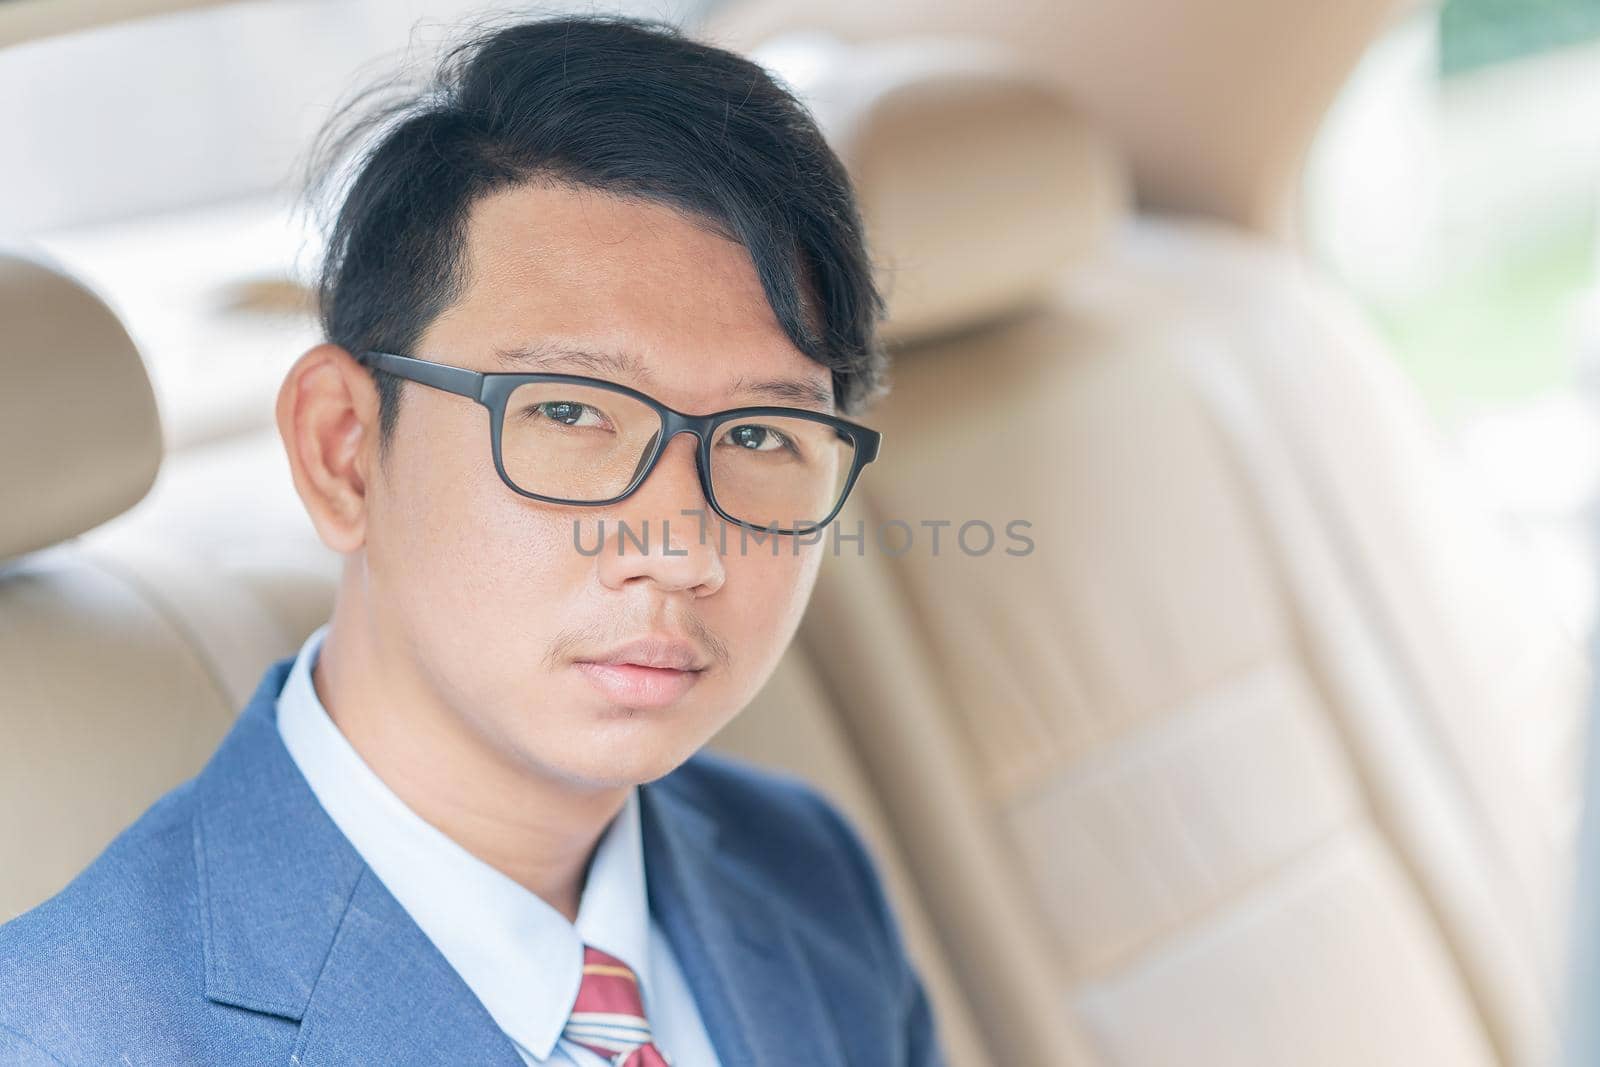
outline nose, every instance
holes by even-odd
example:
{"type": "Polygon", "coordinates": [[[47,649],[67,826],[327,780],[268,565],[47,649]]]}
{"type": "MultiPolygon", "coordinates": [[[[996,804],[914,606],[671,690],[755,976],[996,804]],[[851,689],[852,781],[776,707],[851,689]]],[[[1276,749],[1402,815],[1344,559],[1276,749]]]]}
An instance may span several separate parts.
{"type": "Polygon", "coordinates": [[[696,464],[696,438],[683,432],[668,443],[652,472],[633,494],[606,512],[607,532],[596,561],[602,583],[618,590],[630,582],[648,582],[667,592],[687,591],[697,598],[717,592],[727,577],[709,519],[714,518],[700,485],[696,464]]]}

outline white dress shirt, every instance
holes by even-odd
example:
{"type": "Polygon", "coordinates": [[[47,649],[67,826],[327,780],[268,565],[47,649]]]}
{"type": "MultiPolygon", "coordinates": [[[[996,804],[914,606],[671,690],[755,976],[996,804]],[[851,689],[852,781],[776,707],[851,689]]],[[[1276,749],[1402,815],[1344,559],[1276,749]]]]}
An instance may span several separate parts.
{"type": "Polygon", "coordinates": [[[666,937],[649,913],[637,789],[599,840],[582,893],[575,925],[533,892],[470,853],[409,808],[370,768],[326,713],[310,674],[328,626],[324,623],[304,641],[277,701],[277,724],[282,740],[323,808],[369,866],[475,994],[528,1064],[605,1067],[605,1059],[561,1037],[579,990],[584,943],[624,960],[640,978],[642,1000],[655,1042],[677,1067],[717,1067],[716,1057],[693,998],[666,937]]]}

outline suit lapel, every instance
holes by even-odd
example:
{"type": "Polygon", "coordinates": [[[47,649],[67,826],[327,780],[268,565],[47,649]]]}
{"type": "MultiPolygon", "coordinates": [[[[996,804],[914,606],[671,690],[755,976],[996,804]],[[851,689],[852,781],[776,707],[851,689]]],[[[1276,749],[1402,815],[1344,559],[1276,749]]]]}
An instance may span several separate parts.
{"type": "MultiPolygon", "coordinates": [[[[196,780],[198,808],[194,831],[207,999],[301,1022],[295,1057],[305,1067],[362,1062],[467,1062],[502,1067],[520,1067],[522,1060],[487,1011],[324,812],[277,735],[275,704],[293,657],[274,663],[226,738],[196,780]]],[[[651,910],[670,940],[723,1067],[844,1067],[838,1034],[823,999],[803,935],[740,864],[717,851],[715,820],[663,782],[641,788],[641,816],[651,910]]]]}
{"type": "Polygon", "coordinates": [[[691,803],[658,783],[641,788],[641,813],[651,910],[669,938],[723,1067],[844,1067],[837,1031],[825,1007],[799,932],[740,865],[716,851],[716,822],[691,803]]]}
{"type": "Polygon", "coordinates": [[[520,1067],[520,1056],[468,987],[368,867],[319,805],[276,732],[275,703],[293,658],[275,662],[223,742],[196,780],[198,807],[195,838],[206,995],[209,1000],[300,1021],[295,1057],[304,1067],[359,1062],[463,1062],[520,1067]]]}
{"type": "Polygon", "coordinates": [[[293,1062],[308,1067],[365,1063],[470,1063],[487,1067],[521,1067],[522,1059],[484,1007],[369,868],[360,877],[304,1013],[293,1062]]]}

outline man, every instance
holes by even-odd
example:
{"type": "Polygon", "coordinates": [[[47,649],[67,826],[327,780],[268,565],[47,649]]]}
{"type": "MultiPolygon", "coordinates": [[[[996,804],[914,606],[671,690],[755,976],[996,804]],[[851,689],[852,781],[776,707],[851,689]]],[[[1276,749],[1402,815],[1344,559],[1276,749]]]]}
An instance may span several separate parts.
{"type": "Polygon", "coordinates": [[[824,548],[818,536],[877,447],[877,434],[844,419],[880,386],[884,362],[873,333],[880,309],[847,179],[801,107],[752,63],[650,23],[576,17],[503,28],[452,52],[427,92],[379,107],[325,141],[330,173],[359,146],[332,230],[319,291],[326,341],[299,358],[280,389],[276,414],[296,487],[318,532],[346,560],[332,617],[292,658],[275,663],[203,772],[161,799],[58,896],[0,929],[0,1063],[369,1064],[873,1065],[939,1062],[928,1007],[866,854],[838,815],[805,786],[695,752],[757,693],[796,629],[824,548]]]}

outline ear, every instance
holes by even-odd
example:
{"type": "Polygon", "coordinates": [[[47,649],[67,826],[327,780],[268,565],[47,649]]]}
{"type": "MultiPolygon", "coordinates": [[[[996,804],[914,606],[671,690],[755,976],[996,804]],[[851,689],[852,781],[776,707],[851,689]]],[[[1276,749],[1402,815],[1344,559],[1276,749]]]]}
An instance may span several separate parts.
{"type": "Polygon", "coordinates": [[[293,364],[280,388],[276,404],[276,420],[295,486],[322,541],[343,555],[364,546],[370,476],[377,463],[378,393],[370,371],[338,345],[323,343],[307,351],[293,364]]]}

